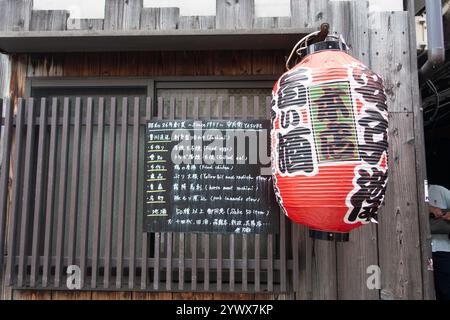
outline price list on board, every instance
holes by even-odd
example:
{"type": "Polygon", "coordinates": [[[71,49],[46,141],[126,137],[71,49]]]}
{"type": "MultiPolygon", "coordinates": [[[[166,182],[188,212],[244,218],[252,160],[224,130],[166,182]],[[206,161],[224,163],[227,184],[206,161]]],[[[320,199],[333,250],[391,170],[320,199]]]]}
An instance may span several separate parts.
{"type": "Polygon", "coordinates": [[[266,147],[261,154],[259,147],[268,145],[269,121],[152,121],[147,123],[145,157],[144,232],[196,232],[219,233],[275,233],[278,227],[279,210],[273,194],[272,177],[266,173],[270,163],[262,163],[257,156],[265,153],[265,160],[269,151],[266,147]]]}

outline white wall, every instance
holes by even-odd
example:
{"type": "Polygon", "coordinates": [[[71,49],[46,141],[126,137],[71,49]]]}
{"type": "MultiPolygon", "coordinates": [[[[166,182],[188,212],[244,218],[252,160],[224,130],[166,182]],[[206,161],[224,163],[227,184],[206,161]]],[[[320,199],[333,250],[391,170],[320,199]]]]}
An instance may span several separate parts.
{"type": "MultiPolygon", "coordinates": [[[[66,9],[71,11],[71,18],[103,18],[104,14],[104,0],[34,0],[34,9],[66,9]]],[[[181,15],[215,15],[216,8],[215,4],[215,0],[144,0],[144,7],[162,7],[173,6],[180,7],[181,15]]],[[[255,0],[256,4],[256,15],[260,17],[269,16],[290,16],[290,0],[255,0]]],[[[380,11],[402,10],[402,0],[369,0],[371,5],[371,10],[380,11]]],[[[332,0],[335,1],[343,1],[341,0],[332,0]]]]}

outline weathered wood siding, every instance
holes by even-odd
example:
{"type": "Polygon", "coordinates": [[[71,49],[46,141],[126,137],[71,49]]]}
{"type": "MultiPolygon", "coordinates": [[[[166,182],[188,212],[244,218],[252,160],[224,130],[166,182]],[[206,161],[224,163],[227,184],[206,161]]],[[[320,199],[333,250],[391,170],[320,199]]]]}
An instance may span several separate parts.
{"type": "MultiPolygon", "coordinates": [[[[276,296],[252,295],[226,296],[222,294],[170,293],[122,293],[78,292],[72,293],[15,291],[7,297],[19,299],[221,299],[229,297],[251,299],[267,298],[328,299],[433,299],[432,275],[425,267],[430,256],[429,233],[423,196],[424,157],[419,105],[414,29],[409,12],[389,12],[369,13],[367,2],[363,1],[291,0],[292,17],[254,18],[253,1],[217,1],[217,17],[180,17],[178,8],[142,8],[142,1],[107,0],[105,20],[68,20],[66,29],[95,30],[123,30],[140,28],[145,30],[182,29],[215,29],[303,27],[317,27],[323,22],[330,22],[332,33],[343,35],[351,49],[351,54],[365,63],[382,76],[386,86],[390,112],[390,176],[385,206],[380,214],[380,221],[352,232],[349,243],[324,242],[310,239],[304,226],[296,226],[292,231],[293,250],[300,252],[299,261],[294,261],[299,273],[295,283],[297,293],[276,296]],[[381,266],[381,290],[370,290],[366,284],[368,266],[381,266]]],[[[24,96],[26,77],[110,77],[199,76],[280,75],[284,72],[284,64],[287,52],[281,51],[184,51],[180,52],[142,52],[47,54],[17,55],[12,58],[12,73],[9,85],[12,97],[24,96]]],[[[0,29],[28,28],[35,25],[32,13],[27,1],[16,1],[23,4],[14,10],[24,13],[24,21],[10,20],[8,27],[0,25],[0,29]]],[[[11,5],[11,0],[0,0],[0,5],[11,5]]],[[[49,29],[48,24],[39,23],[40,28],[49,29]]],[[[61,23],[57,23],[59,30],[65,30],[61,23]]]]}

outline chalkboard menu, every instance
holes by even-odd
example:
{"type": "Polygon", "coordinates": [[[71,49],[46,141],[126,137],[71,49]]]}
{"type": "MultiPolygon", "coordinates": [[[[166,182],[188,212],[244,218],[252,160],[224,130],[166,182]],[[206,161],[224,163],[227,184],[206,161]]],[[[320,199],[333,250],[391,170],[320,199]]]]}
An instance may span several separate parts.
{"type": "Polygon", "coordinates": [[[269,159],[270,151],[270,122],[253,120],[245,121],[233,121],[151,121],[147,123],[145,156],[144,223],[144,232],[194,232],[217,233],[275,233],[278,228],[279,212],[273,193],[269,159]]]}

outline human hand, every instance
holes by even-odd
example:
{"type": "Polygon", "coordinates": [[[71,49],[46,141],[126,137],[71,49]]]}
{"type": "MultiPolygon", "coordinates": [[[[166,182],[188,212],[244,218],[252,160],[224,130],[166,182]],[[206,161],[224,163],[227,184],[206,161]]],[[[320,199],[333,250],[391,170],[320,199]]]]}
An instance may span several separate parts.
{"type": "Polygon", "coordinates": [[[446,213],[446,214],[442,216],[442,219],[446,221],[449,221],[450,223],[450,213],[446,213]]]}
{"type": "Polygon", "coordinates": [[[441,209],[436,207],[430,206],[429,207],[429,212],[434,215],[435,218],[441,218],[443,215],[443,213],[441,209]]]}

